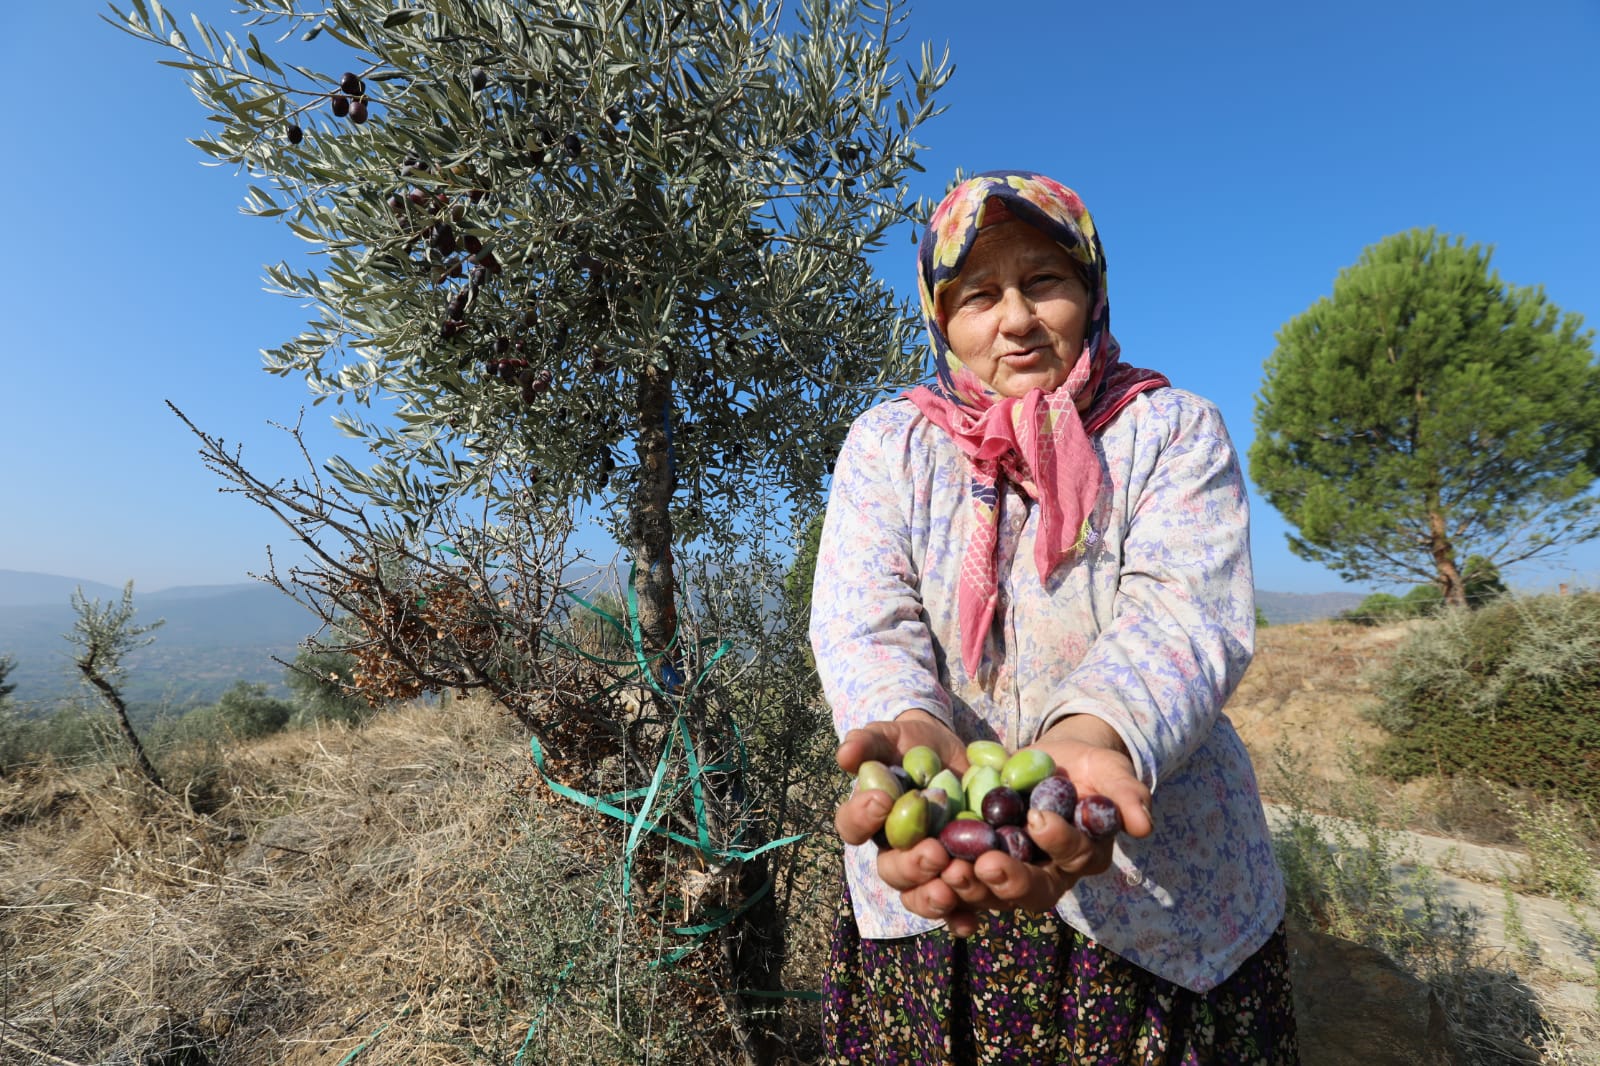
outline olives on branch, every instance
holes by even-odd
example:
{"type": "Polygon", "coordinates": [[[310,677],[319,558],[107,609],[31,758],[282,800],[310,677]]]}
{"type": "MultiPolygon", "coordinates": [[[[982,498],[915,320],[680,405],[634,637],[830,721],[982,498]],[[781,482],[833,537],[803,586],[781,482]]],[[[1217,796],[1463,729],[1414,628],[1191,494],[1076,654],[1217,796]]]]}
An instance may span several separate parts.
{"type": "Polygon", "coordinates": [[[454,229],[448,223],[439,223],[435,229],[433,239],[433,247],[442,255],[449,255],[455,252],[457,245],[454,229]]]}

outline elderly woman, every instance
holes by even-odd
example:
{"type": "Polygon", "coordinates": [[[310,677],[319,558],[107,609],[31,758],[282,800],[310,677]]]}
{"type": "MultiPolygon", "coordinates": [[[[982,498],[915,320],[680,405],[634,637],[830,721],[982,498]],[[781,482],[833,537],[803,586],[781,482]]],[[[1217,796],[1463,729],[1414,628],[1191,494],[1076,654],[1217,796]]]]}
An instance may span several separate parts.
{"type": "Polygon", "coordinates": [[[1092,221],[1076,193],[1040,174],[997,171],[960,183],[937,208],[919,248],[919,282],[938,381],[866,412],[854,425],[837,463],[816,572],[811,640],[840,737],[839,764],[852,774],[866,758],[894,763],[913,746],[930,745],[959,774],[969,740],[1045,750],[1080,788],[1114,801],[1124,829],[1114,840],[1093,840],[1056,815],[1032,811],[1027,828],[1048,859],[1032,865],[992,851],[973,862],[952,859],[935,838],[898,852],[872,845],[891,804],[883,791],[857,791],[836,813],[847,872],[826,981],[824,1019],[831,1061],[920,1066],[937,1063],[1281,1063],[1298,1062],[1283,928],[1284,894],[1249,757],[1222,709],[1253,655],[1254,607],[1246,502],[1236,455],[1215,406],[1123,362],[1109,328],[1105,257],[1092,221]]]}

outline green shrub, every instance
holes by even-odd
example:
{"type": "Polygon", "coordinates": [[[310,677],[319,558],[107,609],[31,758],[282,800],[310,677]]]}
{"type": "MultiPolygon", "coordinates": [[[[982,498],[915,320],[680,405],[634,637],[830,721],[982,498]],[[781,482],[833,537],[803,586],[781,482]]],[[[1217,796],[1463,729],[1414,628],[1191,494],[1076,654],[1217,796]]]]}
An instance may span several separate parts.
{"type": "Polygon", "coordinates": [[[1469,607],[1476,608],[1482,607],[1508,592],[1494,563],[1481,555],[1470,555],[1464,564],[1462,574],[1465,595],[1469,607]]]}
{"type": "Polygon", "coordinates": [[[1414,587],[1400,598],[1405,617],[1423,617],[1437,612],[1443,605],[1443,592],[1434,584],[1422,584],[1414,587]]]}
{"type": "Polygon", "coordinates": [[[103,712],[76,700],[69,700],[47,715],[27,715],[11,706],[0,707],[0,776],[19,767],[42,762],[77,763],[97,760],[102,757],[113,743],[115,728],[103,712]]]}
{"type": "Polygon", "coordinates": [[[349,653],[333,649],[301,649],[292,668],[285,670],[285,683],[293,695],[294,711],[290,724],[302,727],[317,722],[334,722],[349,725],[358,725],[373,714],[375,708],[355,689],[353,677],[356,667],[355,659],[349,653]]]}
{"type": "Polygon", "coordinates": [[[217,722],[224,730],[240,740],[264,736],[280,731],[287,725],[296,708],[288,702],[268,695],[265,684],[248,682],[240,680],[221,696],[214,710],[217,722]]]}
{"type": "Polygon", "coordinates": [[[1385,593],[1374,593],[1368,596],[1357,606],[1342,613],[1339,617],[1343,620],[1365,625],[1380,625],[1432,615],[1442,607],[1443,595],[1437,586],[1431,584],[1417,585],[1401,596],[1385,593]]]}
{"type": "Polygon", "coordinates": [[[1383,701],[1371,712],[1374,720],[1393,735],[1377,754],[1380,769],[1402,780],[1427,774],[1466,774],[1582,803],[1600,800],[1600,593],[1518,599],[1502,597],[1478,611],[1446,611],[1403,643],[1378,686],[1383,701]]]}

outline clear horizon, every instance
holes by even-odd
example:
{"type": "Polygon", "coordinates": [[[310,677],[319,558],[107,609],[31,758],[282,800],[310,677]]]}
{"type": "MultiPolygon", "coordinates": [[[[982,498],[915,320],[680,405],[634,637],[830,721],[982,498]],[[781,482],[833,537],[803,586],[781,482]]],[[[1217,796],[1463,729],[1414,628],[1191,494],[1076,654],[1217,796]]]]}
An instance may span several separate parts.
{"type": "MultiPolygon", "coordinates": [[[[1367,0],[1316,10],[1261,2],[1100,8],[1045,4],[1001,18],[973,18],[970,8],[942,0],[913,4],[903,54],[949,42],[957,73],[943,99],[950,111],[927,126],[914,193],[936,195],[954,171],[1019,166],[1046,172],[1079,190],[1095,215],[1108,249],[1113,325],[1129,363],[1154,367],[1220,405],[1241,453],[1251,443],[1253,399],[1276,329],[1318,299],[1369,244],[1402,229],[1431,226],[1495,248],[1494,266],[1509,284],[1543,287],[1561,310],[1600,319],[1600,212],[1593,207],[1593,175],[1599,171],[1600,6],[1571,0],[1513,9],[1476,0],[1455,5],[1367,0]]],[[[319,461],[346,445],[299,383],[263,374],[258,351],[291,338],[306,310],[262,290],[262,264],[301,256],[301,244],[280,224],[239,215],[247,181],[223,168],[208,168],[190,144],[208,125],[179,72],[157,65],[163,55],[101,22],[104,4],[66,0],[21,8],[0,52],[0,82],[15,102],[4,127],[14,160],[0,179],[19,239],[3,270],[6,368],[16,398],[0,439],[10,459],[4,495],[13,518],[0,533],[0,567],[153,590],[241,582],[293,542],[268,514],[220,489],[165,400],[243,449],[258,472],[294,476],[298,457],[269,422],[293,423],[304,407],[308,442],[319,461]]],[[[1252,489],[1257,588],[1289,592],[1393,589],[1375,582],[1354,586],[1288,552],[1283,521],[1252,489]]],[[[1552,564],[1509,569],[1508,582],[1521,588],[1600,584],[1600,542],[1589,542],[1552,564]]],[[[912,247],[904,234],[878,260],[885,278],[903,295],[913,292],[912,247]]],[[[174,8],[216,18],[228,5],[208,0],[174,8]]],[[[332,47],[311,57],[325,69],[340,64],[332,47]]],[[[598,532],[584,540],[592,552],[611,554],[598,532]]]]}

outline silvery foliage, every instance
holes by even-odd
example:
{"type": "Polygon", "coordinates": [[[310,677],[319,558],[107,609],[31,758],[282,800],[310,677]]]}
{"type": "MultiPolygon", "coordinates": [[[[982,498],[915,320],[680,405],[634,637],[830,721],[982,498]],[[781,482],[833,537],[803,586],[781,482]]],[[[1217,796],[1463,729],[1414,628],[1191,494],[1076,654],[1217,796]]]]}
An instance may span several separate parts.
{"type": "Polygon", "coordinates": [[[898,72],[903,15],[894,1],[806,0],[790,11],[768,0],[449,0],[403,9],[386,0],[242,0],[238,32],[175,19],[152,0],[134,0],[119,25],[168,48],[216,126],[196,146],[251,175],[246,211],[282,220],[317,253],[315,269],[283,263],[268,268],[273,288],[314,308],[302,334],[263,354],[269,372],[303,376],[317,400],[347,404],[335,420],[373,455],[369,469],[336,458],[330,470],[345,491],[396,516],[413,537],[468,501],[487,505],[487,521],[593,502],[620,518],[645,467],[671,462],[675,538],[728,529],[755,494],[777,492],[802,505],[815,498],[850,419],[889,388],[919,376],[914,313],[874,275],[867,259],[897,224],[926,213],[903,184],[950,66],[924,47],[917,67],[898,72]],[[645,374],[670,388],[667,410],[640,410],[645,374]],[[665,457],[637,446],[664,414],[671,444],[665,457]],[[330,112],[336,94],[367,105],[363,123],[330,112]],[[340,92],[345,70],[361,82],[357,93],[340,92]]]}

